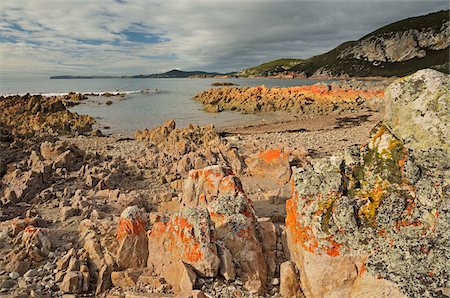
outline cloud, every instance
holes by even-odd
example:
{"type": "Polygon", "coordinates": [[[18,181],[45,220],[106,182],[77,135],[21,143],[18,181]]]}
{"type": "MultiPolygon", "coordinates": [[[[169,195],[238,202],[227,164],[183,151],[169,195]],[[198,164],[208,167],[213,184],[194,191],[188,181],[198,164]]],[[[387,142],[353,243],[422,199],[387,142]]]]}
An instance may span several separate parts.
{"type": "Polygon", "coordinates": [[[5,73],[78,74],[129,74],[162,72],[175,68],[190,70],[233,71],[281,57],[295,57],[306,58],[331,49],[345,41],[354,40],[382,26],[401,19],[448,8],[448,1],[335,1],[331,0],[325,1],[207,1],[187,0],[183,1],[109,0],[94,1],[88,0],[17,0],[0,2],[0,69],[5,73]]]}

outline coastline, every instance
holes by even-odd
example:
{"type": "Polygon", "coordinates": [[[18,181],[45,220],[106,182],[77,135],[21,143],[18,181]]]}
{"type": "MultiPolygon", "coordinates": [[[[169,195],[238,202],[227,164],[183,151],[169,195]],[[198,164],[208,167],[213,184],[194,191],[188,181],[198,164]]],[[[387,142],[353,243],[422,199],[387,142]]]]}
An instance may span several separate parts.
{"type": "MultiPolygon", "coordinates": [[[[380,231],[386,231],[400,243],[413,247],[422,237],[423,226],[443,239],[445,222],[430,227],[427,220],[419,225],[411,224],[414,214],[405,211],[429,212],[418,200],[415,205],[391,203],[392,197],[383,194],[393,192],[397,201],[412,186],[427,197],[434,191],[419,185],[441,177],[439,164],[443,159],[446,143],[440,139],[447,128],[443,125],[435,126],[443,132],[421,135],[412,143],[406,143],[408,134],[419,134],[429,121],[443,121],[431,105],[408,103],[412,93],[421,92],[415,99],[432,98],[434,93],[442,95],[443,102],[448,104],[448,76],[428,69],[394,84],[403,91],[393,94],[389,86],[383,100],[377,99],[377,109],[354,109],[328,113],[308,112],[304,114],[276,111],[264,120],[244,125],[233,124],[216,129],[211,125],[178,125],[171,119],[160,125],[136,131],[134,137],[106,135],[95,129],[92,117],[71,112],[69,106],[84,100],[79,93],[68,97],[19,96],[0,99],[0,172],[1,176],[0,253],[6,257],[0,259],[0,282],[11,285],[0,290],[4,295],[29,291],[31,285],[44,282],[45,292],[59,295],[84,292],[81,277],[92,278],[94,287],[89,288],[91,293],[123,297],[144,291],[176,297],[179,277],[167,276],[174,266],[189,276],[194,276],[189,292],[201,281],[203,291],[212,295],[238,295],[242,297],[263,297],[266,291],[280,291],[276,279],[286,278],[277,268],[288,262],[289,266],[304,266],[294,253],[303,249],[321,262],[333,262],[335,257],[350,261],[348,273],[356,271],[350,250],[366,249],[367,241],[354,241],[354,235],[374,242],[388,252],[371,255],[390,265],[391,256],[402,256],[403,247],[393,248],[380,231]],[[234,259],[226,273],[219,273],[219,265],[224,250],[234,259]],[[419,122],[406,119],[403,111],[417,116],[416,106],[430,107],[419,122]],[[414,231],[415,238],[399,229],[399,215],[404,218],[403,224],[414,231]],[[422,138],[425,145],[436,144],[444,150],[427,149],[423,154],[422,138]],[[28,279],[22,277],[30,270],[40,269],[39,273],[28,279]],[[409,121],[417,126],[413,129],[397,124],[409,121]],[[438,82],[438,88],[428,86],[428,82],[438,82]],[[394,208],[403,208],[405,212],[390,212],[394,208]],[[302,229],[299,222],[304,219],[307,229],[302,229]],[[163,258],[150,252],[163,251],[163,258]],[[339,228],[342,223],[355,230],[339,228]],[[381,223],[374,226],[374,218],[381,223]]],[[[376,276],[383,274],[381,291],[392,288],[391,275],[400,276],[409,287],[418,282],[396,267],[385,271],[357,259],[359,266],[367,266],[369,271],[363,276],[371,282],[379,282],[376,276]]],[[[326,85],[306,101],[328,102],[333,90],[344,91],[326,85]]],[[[438,197],[433,210],[447,212],[437,205],[443,196],[438,197]]],[[[433,184],[437,193],[442,193],[441,184],[433,184]]],[[[415,252],[415,258],[427,258],[420,252],[415,252]]],[[[351,282],[356,284],[362,276],[356,275],[351,282]]],[[[347,102],[348,96],[332,99],[347,102]]],[[[425,266],[442,266],[440,261],[425,266]]],[[[440,221],[436,212],[429,215],[440,221]]],[[[436,278],[432,282],[439,286],[440,279],[436,278]]],[[[331,274],[342,274],[332,269],[331,274]]]]}

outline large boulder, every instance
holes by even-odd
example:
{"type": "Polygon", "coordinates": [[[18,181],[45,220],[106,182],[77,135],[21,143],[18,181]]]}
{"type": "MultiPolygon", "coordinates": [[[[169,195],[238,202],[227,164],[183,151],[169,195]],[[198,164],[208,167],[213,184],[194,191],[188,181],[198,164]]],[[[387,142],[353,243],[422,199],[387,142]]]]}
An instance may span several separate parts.
{"type": "MultiPolygon", "coordinates": [[[[300,270],[301,287],[306,297],[372,297],[387,296],[391,297],[422,296],[438,297],[441,290],[449,287],[449,264],[448,260],[450,235],[448,228],[450,215],[448,206],[450,169],[450,163],[448,146],[442,136],[450,134],[445,117],[431,116],[427,125],[422,126],[413,119],[393,120],[402,118],[399,114],[416,115],[416,106],[406,104],[400,109],[391,109],[386,120],[389,126],[381,124],[373,129],[369,143],[361,148],[349,148],[345,157],[336,157],[314,160],[304,167],[293,170],[293,198],[287,202],[287,236],[291,259],[300,270]],[[430,132],[422,143],[420,130],[432,123],[426,130],[430,132]]],[[[435,78],[442,78],[431,84],[426,71],[395,82],[389,88],[400,86],[406,90],[417,87],[420,94],[424,94],[422,105],[433,107],[424,111],[424,115],[432,115],[434,107],[433,102],[448,103],[448,97],[441,95],[449,77],[434,73],[435,78]]],[[[398,92],[394,100],[388,96],[388,105],[395,106],[395,101],[410,102],[404,92],[398,92]]]]}
{"type": "Polygon", "coordinates": [[[240,180],[235,176],[229,168],[218,166],[211,166],[200,170],[196,170],[190,171],[188,179],[184,183],[184,193],[182,201],[182,206],[204,206],[208,211],[214,226],[214,232],[216,240],[220,240],[226,248],[237,261],[239,263],[241,270],[238,276],[245,281],[245,285],[248,290],[255,292],[263,292],[267,278],[267,272],[266,263],[261,242],[257,235],[256,229],[257,225],[255,212],[252,202],[246,195],[243,190],[240,180]]]}
{"type": "Polygon", "coordinates": [[[412,75],[396,81],[387,88],[385,93],[386,107],[386,116],[384,122],[391,130],[395,135],[405,141],[409,148],[420,149],[432,148],[450,149],[450,80],[448,75],[431,69],[427,69],[419,71],[412,75]]]}
{"type": "Polygon", "coordinates": [[[129,206],[122,213],[119,221],[117,233],[117,239],[119,242],[119,247],[116,256],[116,261],[120,269],[145,267],[147,263],[148,249],[146,230],[147,221],[145,213],[140,210],[137,206],[129,206]]]}
{"type": "Polygon", "coordinates": [[[217,254],[217,249],[214,243],[213,228],[211,220],[208,211],[203,208],[186,208],[176,215],[166,223],[162,222],[156,222],[149,233],[148,246],[148,266],[154,266],[156,272],[160,273],[165,271],[167,267],[176,262],[181,261],[192,266],[200,276],[213,277],[217,275],[219,267],[220,260],[217,254]]]}

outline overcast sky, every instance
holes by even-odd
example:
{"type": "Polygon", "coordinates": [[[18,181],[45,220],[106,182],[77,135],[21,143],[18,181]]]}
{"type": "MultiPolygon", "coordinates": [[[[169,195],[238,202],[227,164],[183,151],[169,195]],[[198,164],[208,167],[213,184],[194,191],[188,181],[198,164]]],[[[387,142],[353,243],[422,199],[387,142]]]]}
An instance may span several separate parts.
{"type": "Polygon", "coordinates": [[[393,0],[363,1],[261,1],[251,0],[205,1],[183,0],[178,1],[122,0],[0,0],[0,72],[4,74],[141,74],[164,72],[171,69],[217,71],[224,72],[238,70],[282,57],[305,58],[328,51],[344,41],[354,40],[382,26],[401,19],[449,8],[449,1],[422,1],[393,0]]]}

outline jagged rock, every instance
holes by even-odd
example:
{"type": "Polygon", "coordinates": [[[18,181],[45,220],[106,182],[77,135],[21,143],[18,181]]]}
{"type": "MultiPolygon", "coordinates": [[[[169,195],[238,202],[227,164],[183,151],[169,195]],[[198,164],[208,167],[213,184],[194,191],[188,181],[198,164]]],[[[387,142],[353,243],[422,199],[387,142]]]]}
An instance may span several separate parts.
{"type": "Polygon", "coordinates": [[[301,292],[300,287],[300,282],[298,277],[293,263],[289,261],[285,261],[280,266],[280,293],[282,297],[299,297],[301,292]]]}
{"type": "Polygon", "coordinates": [[[211,234],[212,228],[212,223],[208,211],[203,208],[186,208],[176,215],[167,223],[157,222],[153,225],[151,232],[149,233],[148,252],[159,252],[158,254],[154,253],[149,253],[148,258],[148,266],[154,266],[156,272],[168,271],[163,268],[174,262],[181,261],[192,266],[200,276],[213,277],[217,275],[220,260],[217,255],[217,249],[215,245],[211,234]]]}
{"type": "Polygon", "coordinates": [[[89,116],[82,116],[67,110],[60,98],[54,97],[46,97],[38,95],[27,95],[21,96],[18,95],[3,97],[0,103],[0,109],[2,112],[2,121],[6,125],[11,126],[13,135],[22,135],[26,136],[43,133],[50,134],[58,133],[63,134],[84,133],[92,130],[92,126],[95,122],[93,118],[89,116]]]}
{"type": "Polygon", "coordinates": [[[268,218],[259,218],[258,223],[260,228],[262,245],[267,265],[268,272],[272,277],[275,272],[276,268],[276,257],[277,239],[277,235],[275,226],[272,221],[268,218]]]}
{"type": "Polygon", "coordinates": [[[235,195],[238,193],[243,193],[241,182],[237,177],[233,175],[231,169],[220,166],[212,166],[199,170],[194,170],[190,172],[188,178],[184,183],[182,205],[185,206],[207,206],[208,202],[221,195],[235,195]]]}
{"type": "Polygon", "coordinates": [[[201,92],[192,98],[202,103],[208,112],[219,112],[228,110],[239,111],[247,113],[261,112],[287,111],[299,114],[323,114],[338,113],[351,110],[377,110],[380,106],[380,100],[383,96],[383,90],[378,88],[372,88],[372,90],[366,90],[347,88],[329,88],[329,86],[320,84],[316,84],[311,86],[303,86],[280,88],[276,87],[270,88],[263,86],[238,88],[232,87],[215,88],[201,92]]]}
{"type": "Polygon", "coordinates": [[[115,271],[111,273],[111,280],[113,285],[117,287],[126,288],[136,286],[137,282],[139,278],[142,274],[143,273],[142,269],[128,269],[124,271],[115,271]]]}
{"type": "Polygon", "coordinates": [[[119,242],[119,247],[116,256],[116,261],[120,269],[145,267],[148,255],[148,244],[146,232],[147,219],[145,214],[136,206],[130,206],[123,211],[120,218],[117,233],[117,239],[119,242]]]}
{"type": "Polygon", "coordinates": [[[81,272],[77,271],[72,271],[67,273],[64,277],[63,281],[61,282],[60,287],[61,291],[65,293],[72,293],[76,294],[77,293],[81,293],[83,289],[82,290],[83,282],[83,276],[81,272]]]}
{"type": "MultiPolygon", "coordinates": [[[[291,260],[295,262],[300,271],[302,289],[307,297],[319,297],[335,295],[353,297],[364,294],[369,297],[388,294],[394,297],[425,294],[431,297],[438,297],[438,289],[446,287],[445,276],[449,275],[446,256],[450,253],[448,245],[450,234],[447,228],[449,215],[446,200],[450,194],[448,184],[450,173],[449,150],[437,134],[430,133],[429,138],[434,140],[431,146],[429,141],[411,138],[420,135],[420,125],[413,134],[407,127],[416,127],[408,119],[398,124],[391,120],[402,118],[397,113],[410,114],[407,103],[404,110],[392,109],[388,121],[393,130],[398,132],[400,139],[385,125],[379,125],[373,129],[369,143],[361,148],[359,161],[337,157],[314,160],[309,165],[295,170],[293,176],[294,197],[287,202],[287,235],[291,260]]],[[[424,106],[431,106],[429,114],[436,110],[433,105],[442,94],[442,88],[448,81],[436,80],[437,85],[422,82],[432,73],[423,72],[395,82],[390,88],[401,86],[405,90],[416,87],[423,91],[418,94],[427,94],[424,106]]],[[[444,118],[434,117],[431,131],[448,133],[444,118]]],[[[411,102],[416,95],[408,100],[407,93],[397,92],[398,101],[411,102]]]]}
{"type": "Polygon", "coordinates": [[[8,272],[17,272],[19,275],[20,276],[24,275],[25,271],[26,273],[30,267],[31,263],[30,260],[24,259],[26,260],[19,261],[13,260],[10,262],[5,266],[5,270],[8,272]]]}
{"type": "MultiPolygon", "coordinates": [[[[25,256],[31,260],[39,262],[45,259],[49,253],[52,245],[49,236],[48,237],[49,230],[41,228],[36,228],[32,226],[28,226],[25,230],[21,232],[22,234],[20,238],[16,237],[18,246],[10,253],[16,253],[20,252],[25,254],[25,256]]],[[[21,235],[19,233],[18,237],[21,235]]]]}
{"type": "Polygon", "coordinates": [[[265,177],[273,179],[281,184],[285,184],[290,181],[291,174],[291,170],[289,162],[289,152],[286,152],[280,149],[274,149],[262,152],[249,156],[245,161],[248,168],[248,173],[253,176],[265,177]]]}
{"type": "Polygon", "coordinates": [[[183,206],[205,206],[208,210],[215,227],[215,231],[216,239],[222,241],[225,246],[231,253],[240,265],[241,271],[240,278],[245,281],[245,285],[248,290],[255,292],[263,292],[267,278],[267,270],[261,245],[257,236],[255,227],[256,223],[255,212],[251,200],[247,198],[243,190],[239,178],[233,175],[230,169],[218,166],[212,166],[201,170],[194,170],[189,173],[189,177],[185,182],[182,203],[183,206]]]}
{"type": "Polygon", "coordinates": [[[24,230],[27,226],[37,226],[37,223],[36,218],[17,218],[5,221],[4,221],[0,223],[0,231],[3,231],[10,235],[14,237],[15,236],[20,232],[24,230]]]}
{"type": "Polygon", "coordinates": [[[172,288],[175,293],[190,293],[193,289],[196,279],[196,274],[190,266],[185,264],[181,261],[176,261],[167,267],[167,269],[162,273],[163,277],[172,288]]]}
{"type": "Polygon", "coordinates": [[[233,257],[230,252],[221,241],[217,241],[216,243],[220,260],[220,273],[225,279],[230,281],[234,281],[236,276],[235,267],[233,263],[233,257]]]}

